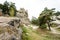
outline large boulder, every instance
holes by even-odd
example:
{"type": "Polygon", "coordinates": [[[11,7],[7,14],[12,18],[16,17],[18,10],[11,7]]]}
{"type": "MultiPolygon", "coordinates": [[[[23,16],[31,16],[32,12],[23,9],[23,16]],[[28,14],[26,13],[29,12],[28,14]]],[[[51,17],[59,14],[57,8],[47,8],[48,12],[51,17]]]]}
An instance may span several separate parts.
{"type": "Polygon", "coordinates": [[[23,9],[25,8],[19,8],[21,9],[17,12],[16,17],[20,18],[22,24],[29,25],[30,25],[30,21],[28,17],[28,13],[27,10],[23,9]]]}
{"type": "Polygon", "coordinates": [[[0,26],[9,26],[18,27],[20,23],[20,19],[16,17],[0,17],[0,26]]]}
{"type": "Polygon", "coordinates": [[[23,29],[19,28],[18,27],[20,23],[20,19],[16,17],[0,17],[0,40],[21,40],[22,30],[23,29]]]}

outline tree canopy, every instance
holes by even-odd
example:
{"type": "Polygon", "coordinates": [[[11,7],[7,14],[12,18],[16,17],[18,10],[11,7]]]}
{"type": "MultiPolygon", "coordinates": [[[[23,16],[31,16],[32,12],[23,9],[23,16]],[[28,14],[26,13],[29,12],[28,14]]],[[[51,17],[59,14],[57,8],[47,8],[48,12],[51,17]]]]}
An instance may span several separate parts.
{"type": "Polygon", "coordinates": [[[0,10],[1,8],[4,15],[7,14],[11,16],[11,13],[14,17],[16,15],[16,11],[17,11],[15,4],[15,3],[10,2],[10,3],[6,1],[5,0],[4,4],[0,4],[0,10]],[[12,10],[13,10],[13,11],[12,12],[12,10]]]}
{"type": "MultiPolygon", "coordinates": [[[[49,28],[49,30],[51,30],[50,27],[50,23],[52,20],[52,15],[54,14],[54,10],[56,9],[52,8],[54,9],[48,9],[47,7],[45,8],[44,9],[41,14],[40,14],[38,18],[39,22],[39,26],[42,28],[43,28],[42,25],[46,25],[46,23],[49,28]]],[[[46,27],[45,26],[45,28],[46,28],[46,27]]]]}

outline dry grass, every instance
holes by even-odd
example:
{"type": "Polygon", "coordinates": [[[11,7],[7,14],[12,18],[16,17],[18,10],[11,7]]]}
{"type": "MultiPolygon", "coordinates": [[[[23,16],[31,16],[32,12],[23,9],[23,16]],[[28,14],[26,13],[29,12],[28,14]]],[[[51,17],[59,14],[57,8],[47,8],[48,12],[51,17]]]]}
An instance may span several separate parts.
{"type": "Polygon", "coordinates": [[[42,30],[40,29],[36,30],[32,30],[27,28],[29,37],[30,37],[30,40],[60,40],[60,33],[59,35],[57,34],[52,34],[48,32],[50,31],[46,30],[42,30]]]}

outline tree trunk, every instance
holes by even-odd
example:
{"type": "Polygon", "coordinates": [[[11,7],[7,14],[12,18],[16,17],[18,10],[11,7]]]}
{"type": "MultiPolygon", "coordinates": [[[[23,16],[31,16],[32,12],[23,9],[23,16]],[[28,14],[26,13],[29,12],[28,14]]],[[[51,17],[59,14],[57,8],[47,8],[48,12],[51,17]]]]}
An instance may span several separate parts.
{"type": "Polygon", "coordinates": [[[51,31],[50,24],[49,20],[47,23],[48,25],[49,31],[51,31]]]}
{"type": "Polygon", "coordinates": [[[48,26],[50,32],[51,31],[50,24],[48,22],[48,26]]]}

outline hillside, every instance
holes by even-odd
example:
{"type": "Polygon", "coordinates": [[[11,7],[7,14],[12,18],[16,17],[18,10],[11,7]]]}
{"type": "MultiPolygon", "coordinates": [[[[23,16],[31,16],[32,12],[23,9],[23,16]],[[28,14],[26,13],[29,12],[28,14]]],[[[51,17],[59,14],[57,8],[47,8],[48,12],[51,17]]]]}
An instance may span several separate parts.
{"type": "MultiPolygon", "coordinates": [[[[60,40],[60,34],[55,34],[48,32],[50,31],[44,30],[39,29],[35,30],[31,28],[26,28],[27,32],[25,33],[27,34],[29,39],[27,40],[60,40]]],[[[25,28],[25,27],[24,26],[24,28],[25,28]]]]}

